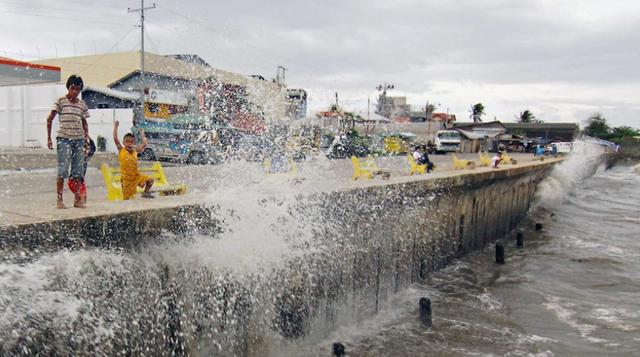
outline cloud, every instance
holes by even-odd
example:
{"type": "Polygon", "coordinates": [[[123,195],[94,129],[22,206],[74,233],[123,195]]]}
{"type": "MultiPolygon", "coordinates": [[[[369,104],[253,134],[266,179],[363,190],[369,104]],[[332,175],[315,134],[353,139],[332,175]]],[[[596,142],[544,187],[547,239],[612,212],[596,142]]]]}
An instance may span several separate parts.
{"type": "MultiPolygon", "coordinates": [[[[278,65],[286,66],[289,86],[308,88],[314,109],[325,108],[339,91],[343,104],[363,109],[375,86],[383,82],[392,83],[418,107],[428,100],[465,116],[471,103],[485,102],[490,117],[509,118],[527,108],[550,121],[581,121],[592,111],[602,111],[613,122],[637,126],[639,99],[630,95],[640,90],[640,33],[640,2],[623,0],[612,3],[595,0],[449,0],[378,0],[272,1],[242,0],[231,2],[156,0],[158,8],[148,12],[148,48],[165,53],[197,53],[216,67],[244,73],[274,77],[278,65]]],[[[60,56],[94,52],[107,51],[131,29],[130,25],[109,25],[102,22],[135,24],[137,16],[126,12],[126,8],[140,6],[136,1],[117,0],[106,3],[94,1],[62,3],[51,0],[32,3],[30,7],[1,3],[0,9],[58,16],[76,16],[101,22],[94,24],[17,14],[0,24],[5,49],[14,53],[52,52],[54,43],[60,56]],[[70,9],[79,13],[46,10],[44,6],[70,9]]],[[[139,45],[138,35],[134,32],[119,43],[118,50],[131,50],[139,45]]]]}

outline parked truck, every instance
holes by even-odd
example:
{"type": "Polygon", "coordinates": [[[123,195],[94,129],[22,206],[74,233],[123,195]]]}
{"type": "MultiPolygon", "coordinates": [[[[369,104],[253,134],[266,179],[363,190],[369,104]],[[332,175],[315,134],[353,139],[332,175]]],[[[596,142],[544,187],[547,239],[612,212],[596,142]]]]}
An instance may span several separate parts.
{"type": "Polygon", "coordinates": [[[435,147],[436,153],[456,152],[460,151],[461,143],[461,134],[456,130],[438,130],[435,136],[435,147]]]}

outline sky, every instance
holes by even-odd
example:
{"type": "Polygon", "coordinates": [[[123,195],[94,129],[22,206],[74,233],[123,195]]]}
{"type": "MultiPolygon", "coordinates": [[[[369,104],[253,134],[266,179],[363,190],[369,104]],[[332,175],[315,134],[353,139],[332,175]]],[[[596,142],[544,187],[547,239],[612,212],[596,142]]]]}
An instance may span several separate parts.
{"type": "MultiPolygon", "coordinates": [[[[306,89],[309,93],[310,114],[333,103],[337,91],[341,107],[366,113],[368,100],[375,104],[378,94],[376,87],[381,84],[394,84],[390,95],[406,96],[417,111],[428,102],[437,106],[437,111],[454,113],[460,121],[469,120],[470,106],[481,101],[486,109],[485,120],[515,121],[517,114],[527,109],[544,122],[583,122],[594,112],[601,112],[613,126],[626,125],[640,127],[640,2],[623,0],[339,0],[268,0],[209,1],[205,0],[155,0],[156,8],[146,12],[145,51],[163,54],[190,53],[199,55],[214,67],[246,74],[260,74],[267,78],[275,78],[277,66],[285,66],[288,87],[306,89]]],[[[0,56],[26,60],[136,50],[140,48],[139,16],[126,10],[140,7],[140,1],[126,0],[0,0],[0,56]]]]}

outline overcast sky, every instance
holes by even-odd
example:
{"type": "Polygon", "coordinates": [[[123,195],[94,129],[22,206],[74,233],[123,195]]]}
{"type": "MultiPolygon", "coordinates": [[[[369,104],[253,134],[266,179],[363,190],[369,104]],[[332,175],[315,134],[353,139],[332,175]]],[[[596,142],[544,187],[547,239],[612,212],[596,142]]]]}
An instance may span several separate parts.
{"type": "MultiPolygon", "coordinates": [[[[582,122],[593,112],[602,112],[613,125],[640,126],[640,3],[636,0],[387,0],[301,0],[295,1],[273,0],[228,1],[206,0],[155,0],[157,8],[147,12],[146,50],[162,54],[193,53],[200,55],[214,67],[244,73],[274,77],[278,65],[286,66],[287,85],[307,89],[310,94],[311,111],[326,108],[338,91],[342,107],[353,110],[366,111],[368,97],[376,101],[375,87],[384,82],[396,85],[392,95],[406,95],[417,110],[428,101],[456,114],[459,120],[468,120],[468,108],[480,101],[486,106],[486,119],[513,121],[518,113],[526,109],[547,122],[582,122]]],[[[127,7],[138,8],[141,1],[123,0],[39,0],[0,0],[0,55],[20,59],[59,57],[138,49],[140,45],[139,30],[133,27],[138,21],[137,15],[127,13],[127,7]]]]}

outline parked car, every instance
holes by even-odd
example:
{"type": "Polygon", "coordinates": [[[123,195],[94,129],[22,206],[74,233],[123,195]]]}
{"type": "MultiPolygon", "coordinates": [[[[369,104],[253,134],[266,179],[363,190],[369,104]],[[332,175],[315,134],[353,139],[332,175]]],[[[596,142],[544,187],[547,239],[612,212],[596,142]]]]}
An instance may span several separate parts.
{"type": "Polygon", "coordinates": [[[148,140],[148,144],[144,151],[140,154],[143,160],[168,160],[198,165],[205,164],[215,164],[222,161],[223,151],[217,140],[217,133],[214,131],[184,131],[180,132],[166,131],[150,131],[147,129],[145,133],[148,140]]]}

